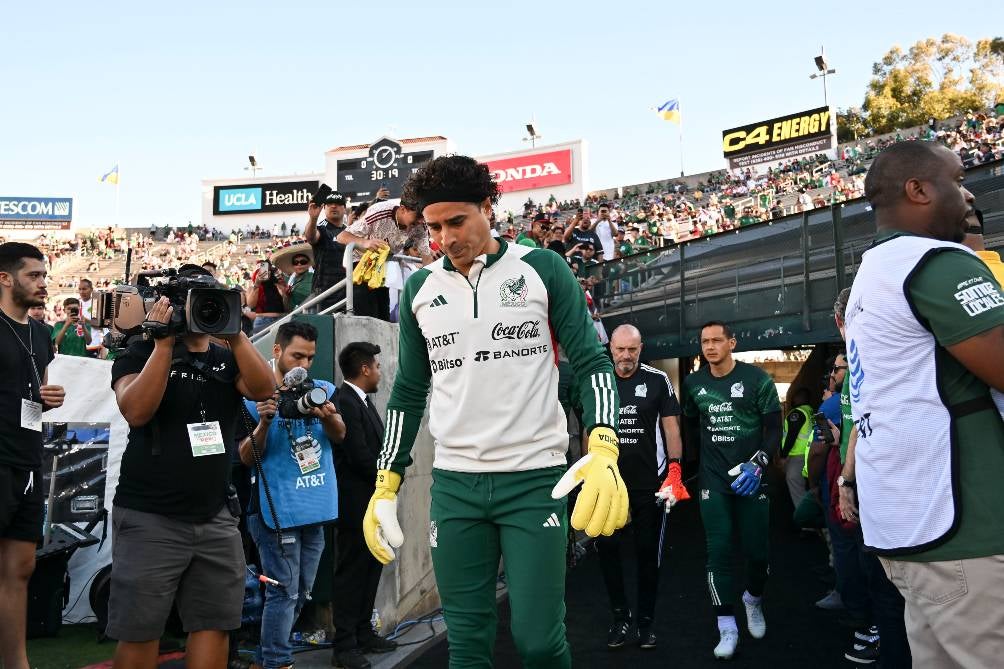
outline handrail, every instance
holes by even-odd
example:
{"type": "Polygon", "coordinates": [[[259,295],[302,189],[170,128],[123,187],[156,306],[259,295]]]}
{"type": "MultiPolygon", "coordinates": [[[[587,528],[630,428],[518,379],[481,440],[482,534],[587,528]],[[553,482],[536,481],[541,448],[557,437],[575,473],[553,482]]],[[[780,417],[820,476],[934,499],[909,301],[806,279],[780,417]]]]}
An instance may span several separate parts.
{"type": "Polygon", "coordinates": [[[320,315],[331,313],[345,305],[347,313],[352,314],[352,294],[350,278],[352,274],[352,267],[353,263],[352,252],[356,245],[355,241],[346,245],[343,263],[346,273],[345,277],[320,293],[311,297],[268,327],[251,336],[252,343],[263,340],[272,334],[283,324],[290,321],[294,315],[304,312],[344,287],[346,293],[346,297],[321,311],[320,315]]]}

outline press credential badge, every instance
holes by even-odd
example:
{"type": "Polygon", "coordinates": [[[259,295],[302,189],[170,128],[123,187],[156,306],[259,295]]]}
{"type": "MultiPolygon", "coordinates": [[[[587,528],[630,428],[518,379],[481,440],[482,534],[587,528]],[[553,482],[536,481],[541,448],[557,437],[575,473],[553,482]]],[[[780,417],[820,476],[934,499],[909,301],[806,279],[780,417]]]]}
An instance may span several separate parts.
{"type": "Polygon", "coordinates": [[[222,437],[222,432],[218,421],[200,423],[193,423],[187,425],[193,456],[198,457],[225,453],[225,446],[222,437]]]}
{"type": "Polygon", "coordinates": [[[22,428],[32,430],[38,432],[42,432],[42,418],[43,406],[41,403],[22,398],[21,403],[21,420],[20,424],[22,428]]]}

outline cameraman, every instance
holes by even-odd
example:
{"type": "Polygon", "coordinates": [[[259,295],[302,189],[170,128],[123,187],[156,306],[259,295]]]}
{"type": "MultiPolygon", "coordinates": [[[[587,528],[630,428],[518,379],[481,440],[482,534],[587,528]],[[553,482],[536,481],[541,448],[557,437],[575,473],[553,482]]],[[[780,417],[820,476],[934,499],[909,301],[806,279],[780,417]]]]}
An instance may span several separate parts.
{"type": "Polygon", "coordinates": [[[79,299],[70,297],[63,301],[65,316],[64,322],[59,330],[53,329],[51,334],[54,347],[59,354],[64,355],[82,357],[88,357],[88,346],[92,339],[92,333],[91,326],[85,322],[81,314],[81,305],[79,299]]]}
{"type": "MultiPolygon", "coordinates": [[[[259,401],[271,396],[275,386],[271,369],[244,334],[218,335],[230,348],[211,343],[209,335],[191,334],[161,336],[157,326],[170,323],[174,308],[167,297],[162,297],[145,317],[158,338],[134,342],[113,363],[111,378],[118,406],[130,429],[113,504],[113,561],[107,635],[119,641],[115,657],[115,667],[155,667],[159,641],[174,602],[187,633],[188,666],[223,667],[227,664],[228,631],[240,628],[245,576],[244,556],[237,525],[240,510],[229,503],[231,460],[242,395],[259,401]]],[[[205,276],[207,271],[189,263],[178,270],[179,277],[205,276]]]]}
{"type": "Polygon", "coordinates": [[[27,315],[29,307],[44,306],[46,295],[46,274],[44,256],[36,247],[22,242],[0,243],[0,321],[0,374],[6,382],[0,385],[0,665],[12,669],[28,669],[25,642],[28,581],[34,571],[36,544],[42,538],[44,499],[42,468],[42,411],[63,405],[64,388],[48,384],[47,367],[54,355],[47,329],[27,315]]]}
{"type": "Polygon", "coordinates": [[[252,285],[245,293],[247,306],[254,311],[255,316],[253,330],[253,335],[266,328],[283,316],[287,311],[287,293],[286,278],[283,272],[277,268],[267,259],[261,259],[252,278],[252,285]]]}
{"type": "MultiPolygon", "coordinates": [[[[308,219],[304,231],[304,237],[313,249],[314,273],[312,295],[317,295],[344,280],[346,275],[343,260],[345,244],[337,240],[338,235],[345,229],[344,222],[347,200],[345,196],[332,190],[320,205],[312,200],[308,206],[308,219]],[[318,221],[323,208],[323,220],[318,221]]],[[[312,311],[319,312],[345,298],[344,290],[339,290],[318,303],[312,311]]]]}
{"type": "Polygon", "coordinates": [[[275,386],[279,388],[271,398],[256,404],[246,401],[249,412],[258,422],[251,438],[244,439],[240,446],[241,461],[249,467],[255,466],[253,448],[258,449],[262,470],[282,532],[281,546],[266,495],[266,489],[259,481],[248,509],[247,524],[260,556],[262,573],[279,582],[279,586],[267,585],[260,641],[255,663],[269,669],[293,665],[290,632],[312,587],[324,545],[323,525],[338,518],[337,486],[331,444],[342,442],[347,430],[331,399],[335,390],[333,385],[323,380],[313,380],[313,385],[323,389],[328,400],[305,415],[290,403],[303,394],[286,388],[284,378],[294,368],[310,369],[315,356],[317,329],[306,323],[292,320],[278,327],[272,363],[275,386]],[[296,411],[298,418],[276,417],[296,411]]]}

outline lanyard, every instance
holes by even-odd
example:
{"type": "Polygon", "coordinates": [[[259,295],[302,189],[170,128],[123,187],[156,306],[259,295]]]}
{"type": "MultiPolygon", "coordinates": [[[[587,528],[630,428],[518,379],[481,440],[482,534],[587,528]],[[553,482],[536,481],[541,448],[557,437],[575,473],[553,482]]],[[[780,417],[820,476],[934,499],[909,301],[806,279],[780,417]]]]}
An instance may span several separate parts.
{"type": "MultiPolygon", "coordinates": [[[[29,317],[27,325],[29,330],[29,345],[26,345],[10,322],[10,317],[1,311],[3,315],[3,320],[22,347],[28,354],[34,376],[39,389],[41,388],[42,382],[36,365],[33,348],[33,340],[31,336],[31,323],[33,319],[29,317]]],[[[31,388],[29,380],[28,387],[28,391],[29,399],[31,399],[31,388]]]]}

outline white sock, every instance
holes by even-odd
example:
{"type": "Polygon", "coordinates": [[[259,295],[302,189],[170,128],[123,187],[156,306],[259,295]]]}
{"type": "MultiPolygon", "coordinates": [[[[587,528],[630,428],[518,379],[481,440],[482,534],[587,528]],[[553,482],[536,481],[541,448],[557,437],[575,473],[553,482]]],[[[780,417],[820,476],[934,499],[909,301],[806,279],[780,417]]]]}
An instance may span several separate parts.
{"type": "Polygon", "coordinates": [[[720,632],[727,630],[738,631],[736,620],[735,616],[718,616],[717,619],[720,632]]]}
{"type": "Polygon", "coordinates": [[[747,591],[745,591],[742,597],[744,603],[753,605],[754,604],[760,604],[762,597],[757,597],[753,596],[747,591]]]}

